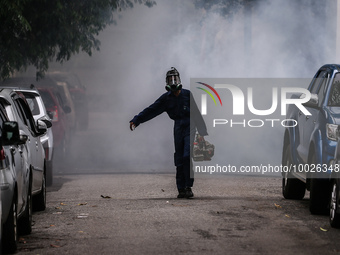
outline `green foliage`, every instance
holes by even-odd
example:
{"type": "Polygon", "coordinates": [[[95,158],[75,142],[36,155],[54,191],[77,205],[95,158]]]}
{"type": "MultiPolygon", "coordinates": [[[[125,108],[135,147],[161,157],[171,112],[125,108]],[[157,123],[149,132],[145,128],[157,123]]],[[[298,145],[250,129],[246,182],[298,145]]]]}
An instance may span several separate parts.
{"type": "Polygon", "coordinates": [[[37,78],[43,76],[44,72],[48,70],[48,62],[54,60],[58,62],[68,61],[73,55],[83,51],[91,56],[93,50],[99,50],[100,42],[96,37],[106,26],[112,24],[114,20],[113,12],[133,8],[134,4],[142,4],[151,7],[157,3],[151,0],[0,0],[0,79],[4,79],[10,76],[16,70],[26,69],[30,64],[37,68],[37,78]]]}

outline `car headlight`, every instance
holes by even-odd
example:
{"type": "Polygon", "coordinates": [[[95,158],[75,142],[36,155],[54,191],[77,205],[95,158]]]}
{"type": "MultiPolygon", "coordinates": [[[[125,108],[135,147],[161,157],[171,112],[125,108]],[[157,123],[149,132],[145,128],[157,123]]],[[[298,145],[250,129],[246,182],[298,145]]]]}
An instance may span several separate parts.
{"type": "Polygon", "coordinates": [[[338,125],[332,124],[328,124],[327,122],[326,126],[326,130],[327,138],[334,141],[337,141],[338,137],[337,135],[338,125]]]}

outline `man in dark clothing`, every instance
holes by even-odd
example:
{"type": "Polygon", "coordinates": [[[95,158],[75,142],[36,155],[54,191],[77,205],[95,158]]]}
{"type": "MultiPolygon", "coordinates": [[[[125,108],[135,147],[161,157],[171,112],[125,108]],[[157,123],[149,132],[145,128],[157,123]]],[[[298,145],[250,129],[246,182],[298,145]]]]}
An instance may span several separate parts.
{"type": "Polygon", "coordinates": [[[179,72],[174,67],[166,74],[166,87],[167,92],[160,96],[153,104],[146,108],[132,119],[130,122],[130,129],[132,130],[140,124],[145,122],[166,111],[170,118],[175,121],[174,126],[175,153],[174,157],[176,169],[176,183],[179,193],[177,197],[180,198],[189,198],[193,197],[192,188],[194,180],[193,176],[192,161],[190,155],[192,155],[192,150],[196,129],[201,136],[208,135],[205,123],[201,115],[190,91],[182,88],[179,72]]]}

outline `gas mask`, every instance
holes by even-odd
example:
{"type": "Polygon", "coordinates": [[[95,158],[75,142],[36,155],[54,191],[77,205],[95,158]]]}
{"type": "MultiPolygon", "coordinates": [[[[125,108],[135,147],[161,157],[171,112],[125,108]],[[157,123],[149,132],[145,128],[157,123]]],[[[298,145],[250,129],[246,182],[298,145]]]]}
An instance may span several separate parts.
{"type": "Polygon", "coordinates": [[[182,86],[179,73],[173,66],[171,69],[171,70],[168,71],[166,75],[166,85],[165,87],[167,91],[173,91],[171,92],[177,91],[182,89],[182,86]]]}

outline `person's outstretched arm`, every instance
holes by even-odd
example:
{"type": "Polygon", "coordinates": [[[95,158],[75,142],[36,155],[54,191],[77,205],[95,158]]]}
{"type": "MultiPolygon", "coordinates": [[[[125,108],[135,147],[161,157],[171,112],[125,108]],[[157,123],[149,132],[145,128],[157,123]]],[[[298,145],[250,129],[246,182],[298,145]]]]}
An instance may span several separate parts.
{"type": "Polygon", "coordinates": [[[153,118],[159,115],[165,111],[165,106],[166,108],[165,101],[166,100],[164,100],[167,93],[165,93],[160,97],[152,104],[137,115],[135,115],[133,119],[130,122],[130,130],[132,131],[140,124],[152,119],[153,118]]]}

